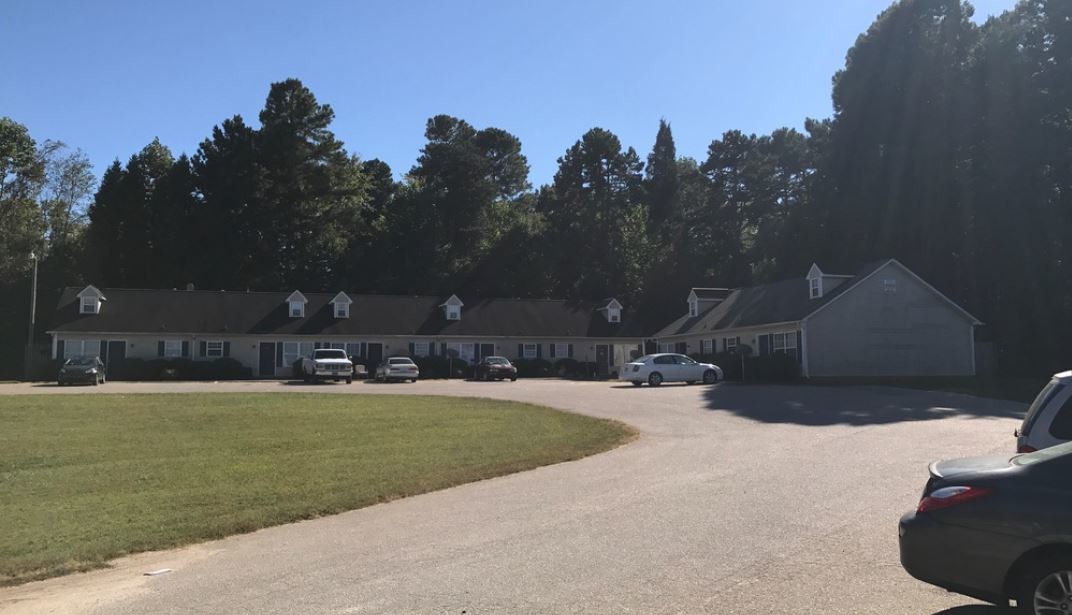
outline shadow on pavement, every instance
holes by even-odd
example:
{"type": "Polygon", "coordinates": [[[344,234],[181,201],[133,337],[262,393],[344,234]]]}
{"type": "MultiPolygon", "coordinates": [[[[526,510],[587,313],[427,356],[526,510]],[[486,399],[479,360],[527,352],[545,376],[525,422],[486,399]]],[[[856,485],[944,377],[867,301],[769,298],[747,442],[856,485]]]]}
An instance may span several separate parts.
{"type": "Polygon", "coordinates": [[[703,394],[707,410],[727,411],[756,421],[768,423],[789,423],[812,426],[885,424],[898,422],[932,420],[958,416],[977,418],[1023,418],[1027,405],[1012,402],[979,398],[952,393],[881,387],[832,387],[801,385],[769,385],[759,386],[725,383],[714,387],[708,387],[703,394]]]}
{"type": "Polygon", "coordinates": [[[932,615],[1016,615],[1016,611],[1010,608],[978,604],[980,605],[973,605],[961,606],[943,610],[935,613],[932,615]]]}

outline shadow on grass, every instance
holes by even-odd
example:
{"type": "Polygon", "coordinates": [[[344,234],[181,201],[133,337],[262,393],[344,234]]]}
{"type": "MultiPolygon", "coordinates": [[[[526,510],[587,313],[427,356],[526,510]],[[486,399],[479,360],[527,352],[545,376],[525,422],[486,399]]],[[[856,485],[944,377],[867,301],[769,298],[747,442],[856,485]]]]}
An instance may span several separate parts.
{"type": "Polygon", "coordinates": [[[726,411],[763,423],[788,423],[812,426],[885,424],[909,421],[933,420],[954,417],[1017,419],[1024,417],[1026,405],[1020,403],[980,398],[946,392],[922,391],[885,387],[834,387],[791,385],[745,385],[726,383],[707,388],[703,393],[705,410],[726,411]]]}

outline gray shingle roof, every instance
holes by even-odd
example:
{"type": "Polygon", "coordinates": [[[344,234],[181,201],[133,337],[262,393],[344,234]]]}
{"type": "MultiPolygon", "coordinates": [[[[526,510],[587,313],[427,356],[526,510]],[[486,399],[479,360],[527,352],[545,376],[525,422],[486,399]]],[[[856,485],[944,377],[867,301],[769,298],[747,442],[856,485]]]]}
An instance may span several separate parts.
{"type": "Polygon", "coordinates": [[[640,324],[623,315],[623,323],[608,323],[599,302],[461,297],[465,305],[460,321],[447,321],[440,306],[447,297],[351,294],[350,319],[335,319],[330,301],[337,293],[303,293],[308,300],[305,318],[289,318],[285,301],[291,292],[241,292],[164,290],[101,289],[108,298],[99,314],[81,315],[76,295],[82,289],[70,287],[63,292],[53,317],[51,330],[62,332],[236,334],[376,336],[381,335],[581,337],[642,337],[644,332],[640,324]]]}
{"type": "Polygon", "coordinates": [[[701,334],[719,330],[799,321],[835,298],[858,281],[890,261],[885,259],[866,264],[852,277],[833,290],[816,299],[810,299],[808,281],[804,277],[733,290],[724,301],[700,311],[696,317],[682,316],[659,331],[654,337],[664,337],[689,334],[701,334]]]}

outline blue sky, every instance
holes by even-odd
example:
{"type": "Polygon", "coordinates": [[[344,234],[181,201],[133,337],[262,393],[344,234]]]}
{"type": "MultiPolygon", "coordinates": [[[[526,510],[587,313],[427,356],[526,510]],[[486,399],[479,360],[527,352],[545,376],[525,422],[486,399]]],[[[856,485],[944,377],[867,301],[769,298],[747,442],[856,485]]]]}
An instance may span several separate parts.
{"type": "MultiPolygon", "coordinates": [[[[762,133],[784,125],[801,127],[805,118],[831,115],[830,80],[856,38],[890,2],[886,0],[758,0],[582,1],[326,2],[317,1],[31,2],[8,4],[0,25],[0,57],[8,58],[0,84],[0,113],[26,125],[37,140],[58,139],[87,152],[100,174],[116,156],[123,161],[157,136],[175,152],[193,153],[215,124],[238,113],[254,124],[271,82],[297,76],[337,112],[333,130],[352,153],[387,161],[398,175],[410,169],[420,151],[426,119],[441,112],[461,117],[478,127],[497,126],[518,135],[532,168],[530,180],[537,185],[551,180],[558,157],[590,127],[606,127],[645,157],[652,145],[660,117],[671,121],[679,154],[703,159],[708,144],[729,128],[762,133]]],[[[977,20],[1012,7],[1015,0],[976,0],[977,20]]]]}

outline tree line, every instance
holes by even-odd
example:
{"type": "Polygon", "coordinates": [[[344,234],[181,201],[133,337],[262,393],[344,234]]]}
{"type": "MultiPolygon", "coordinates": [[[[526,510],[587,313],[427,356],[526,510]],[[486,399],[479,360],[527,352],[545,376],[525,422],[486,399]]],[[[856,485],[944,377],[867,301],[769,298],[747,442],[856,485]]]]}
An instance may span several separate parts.
{"type": "Polygon", "coordinates": [[[85,156],[53,141],[38,146],[19,123],[0,119],[0,271],[3,275],[3,340],[6,371],[17,371],[27,284],[26,254],[33,248],[42,255],[42,314],[49,314],[60,287],[90,282],[102,287],[185,287],[267,290],[287,289],[573,298],[618,297],[653,329],[682,314],[689,286],[740,286],[803,275],[812,261],[841,274],[875,258],[896,257],[985,322],[981,337],[995,342],[1003,371],[1037,374],[1069,365],[1072,353],[1072,84],[1072,4],[1062,0],[1028,0],[978,26],[969,4],[951,0],[902,0],[891,5],[851,47],[832,84],[834,116],[759,135],[730,130],[712,141],[703,161],[677,155],[670,123],[660,121],[651,152],[644,158],[607,129],[591,128],[563,153],[551,183],[533,188],[519,138],[505,130],[441,114],[428,120],[420,156],[399,180],[385,162],[351,155],[330,129],[335,113],[296,78],[272,84],[256,127],[237,115],[216,125],[192,155],[176,155],[156,139],[123,163],[116,159],[96,185],[85,156]]]}

